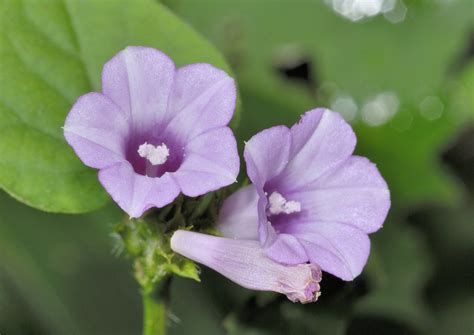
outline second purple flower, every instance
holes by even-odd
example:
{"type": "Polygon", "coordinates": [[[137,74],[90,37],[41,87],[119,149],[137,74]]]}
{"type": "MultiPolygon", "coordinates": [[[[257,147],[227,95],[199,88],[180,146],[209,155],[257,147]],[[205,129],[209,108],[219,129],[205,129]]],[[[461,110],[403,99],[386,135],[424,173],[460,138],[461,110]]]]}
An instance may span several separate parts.
{"type": "Polygon", "coordinates": [[[387,185],[375,165],[366,158],[352,155],[356,144],[356,137],[349,124],[338,114],[326,109],[315,109],[303,115],[300,122],[290,128],[279,126],[267,129],[253,136],[246,144],[244,153],[248,175],[253,184],[242,188],[227,199],[221,211],[220,229],[226,237],[241,239],[259,240],[268,257],[282,264],[299,264],[309,262],[317,264],[324,270],[344,280],[351,280],[360,274],[368,259],[370,248],[368,234],[376,231],[382,226],[390,206],[390,195],[387,185]]]}

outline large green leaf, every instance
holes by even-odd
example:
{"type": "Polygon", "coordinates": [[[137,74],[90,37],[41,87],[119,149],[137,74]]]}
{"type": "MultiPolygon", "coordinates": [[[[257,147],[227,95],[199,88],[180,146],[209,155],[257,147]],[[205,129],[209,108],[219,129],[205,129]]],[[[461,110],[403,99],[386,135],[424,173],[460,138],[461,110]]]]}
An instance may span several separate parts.
{"type": "Polygon", "coordinates": [[[178,0],[168,3],[178,14],[189,21],[215,43],[235,66],[242,92],[244,112],[239,129],[240,142],[263,128],[276,124],[293,124],[305,110],[319,106],[330,106],[334,95],[345,93],[353,97],[359,109],[353,122],[359,141],[358,151],[376,162],[390,186],[395,206],[404,208],[431,201],[455,202],[459,197],[458,186],[445,172],[437,160],[437,155],[443,145],[465,120],[467,116],[445,100],[443,89],[457,78],[449,75],[468,40],[472,13],[472,2],[461,0],[445,5],[428,1],[410,3],[406,18],[402,23],[393,24],[380,17],[355,24],[338,16],[322,1],[281,1],[268,3],[260,1],[224,1],[206,0],[200,1],[178,0]],[[387,91],[394,92],[401,106],[392,121],[376,127],[369,126],[362,122],[360,107],[373,95],[387,91]],[[309,62],[314,84],[306,85],[288,80],[277,71],[278,66],[292,66],[302,60],[309,62]],[[420,104],[429,96],[441,99],[445,105],[440,119],[431,120],[420,115],[420,104]]]}
{"type": "Polygon", "coordinates": [[[29,205],[45,211],[75,213],[84,212],[103,206],[108,198],[97,181],[96,172],[84,166],[65,142],[61,128],[67,113],[75,99],[86,92],[100,90],[100,75],[103,64],[117,52],[129,45],[141,45],[155,47],[170,55],[178,66],[194,62],[208,62],[229,72],[223,57],[205,40],[161,5],[151,0],[86,1],[64,0],[35,1],[31,0],[2,0],[0,5],[0,126],[2,137],[0,144],[0,186],[17,199],[29,205]]]}

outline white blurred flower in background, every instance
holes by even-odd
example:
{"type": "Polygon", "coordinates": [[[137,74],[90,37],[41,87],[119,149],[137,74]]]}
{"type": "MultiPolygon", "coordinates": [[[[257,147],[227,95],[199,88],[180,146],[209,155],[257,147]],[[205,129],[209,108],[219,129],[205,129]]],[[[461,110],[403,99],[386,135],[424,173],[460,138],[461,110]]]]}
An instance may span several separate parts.
{"type": "Polygon", "coordinates": [[[352,21],[359,21],[363,19],[375,16],[380,14],[384,14],[385,18],[392,23],[397,23],[403,21],[406,15],[407,8],[406,7],[402,0],[325,0],[333,9],[334,11],[352,21]]]}

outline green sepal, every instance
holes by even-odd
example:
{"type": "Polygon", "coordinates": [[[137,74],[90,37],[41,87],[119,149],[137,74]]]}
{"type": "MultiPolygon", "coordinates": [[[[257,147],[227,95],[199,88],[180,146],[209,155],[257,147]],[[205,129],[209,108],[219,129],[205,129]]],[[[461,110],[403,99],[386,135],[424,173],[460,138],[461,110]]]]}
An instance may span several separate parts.
{"type": "Polygon", "coordinates": [[[228,191],[225,189],[194,198],[180,196],[171,204],[159,209],[154,209],[146,213],[142,218],[125,220],[116,227],[115,232],[117,243],[116,249],[118,253],[125,252],[134,259],[134,270],[136,278],[144,292],[152,292],[163,279],[172,274],[199,281],[199,269],[194,262],[173,252],[170,246],[171,237],[176,230],[181,229],[197,231],[218,236],[219,232],[213,227],[218,218],[218,211],[228,191]]]}

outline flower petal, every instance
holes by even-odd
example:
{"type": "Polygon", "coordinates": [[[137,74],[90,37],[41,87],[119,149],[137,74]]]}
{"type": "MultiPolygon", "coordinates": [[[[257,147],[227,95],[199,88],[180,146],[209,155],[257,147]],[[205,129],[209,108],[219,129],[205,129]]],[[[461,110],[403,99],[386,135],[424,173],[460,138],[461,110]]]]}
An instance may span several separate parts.
{"type": "Polygon", "coordinates": [[[124,111],[130,116],[134,131],[145,132],[160,125],[164,126],[171,117],[167,110],[168,101],[175,72],[175,67],[173,62],[167,55],[153,48],[130,46],[121,51],[105,64],[102,73],[102,85],[103,93],[114,101],[124,111]]]}
{"type": "Polygon", "coordinates": [[[152,207],[156,207],[160,208],[172,202],[179,194],[180,190],[168,172],[158,178],[153,178],[136,174],[131,166],[128,162],[125,162],[114,165],[99,172],[99,180],[107,191],[118,205],[133,218],[139,217],[148,209],[152,207]]]}
{"type": "Polygon", "coordinates": [[[275,261],[282,264],[297,264],[306,263],[308,260],[308,256],[305,249],[298,239],[293,236],[289,234],[277,234],[268,222],[267,225],[268,231],[272,232],[266,234],[274,234],[273,237],[268,238],[266,244],[263,245],[266,255],[275,261]],[[271,244],[268,241],[272,240],[271,244]]]}
{"type": "Polygon", "coordinates": [[[273,291],[286,294],[289,299],[295,302],[307,303],[315,301],[319,295],[319,283],[321,279],[321,272],[318,266],[314,264],[302,264],[291,266],[282,265],[269,259],[265,254],[257,241],[228,239],[186,231],[178,230],[173,235],[171,239],[171,248],[176,252],[195,261],[203,264],[213,269],[238,284],[248,289],[264,291],[273,291]]]}
{"type": "Polygon", "coordinates": [[[95,168],[103,168],[124,160],[125,154],[125,141],[129,131],[127,119],[127,115],[107,97],[99,93],[89,93],[80,97],[76,102],[72,108],[66,119],[64,127],[64,134],[67,141],[73,148],[76,153],[86,165],[95,168]]]}
{"type": "Polygon", "coordinates": [[[259,197],[254,185],[248,185],[240,189],[228,197],[225,201],[220,211],[219,216],[218,228],[222,233],[224,237],[236,239],[241,239],[258,240],[258,214],[257,205],[259,197]]]}
{"type": "Polygon", "coordinates": [[[386,218],[390,205],[390,195],[387,185],[374,164],[364,157],[353,156],[338,166],[332,169],[320,177],[314,182],[306,186],[304,190],[291,194],[291,198],[300,202],[308,217],[315,221],[341,222],[353,225],[367,233],[372,233],[379,229],[386,218]]]}
{"type": "Polygon", "coordinates": [[[244,156],[247,167],[247,173],[252,182],[256,185],[257,190],[262,189],[264,185],[267,181],[281,173],[288,163],[291,141],[291,134],[289,129],[284,126],[276,126],[262,131],[252,137],[245,145],[244,156]]]}
{"type": "Polygon", "coordinates": [[[370,241],[366,233],[359,229],[349,225],[336,222],[294,222],[287,226],[286,232],[293,235],[298,239],[305,249],[310,261],[319,264],[323,270],[347,281],[352,280],[360,274],[367,261],[370,250],[370,241]]]}
{"type": "Polygon", "coordinates": [[[356,142],[356,137],[350,126],[339,114],[326,109],[315,109],[304,114],[299,123],[295,124],[291,129],[292,140],[290,160],[284,171],[279,177],[278,183],[287,191],[295,190],[313,181],[319,176],[335,165],[348,158],[353,152],[356,142]]]}
{"type": "Polygon", "coordinates": [[[201,63],[184,66],[184,67],[177,69],[170,97],[168,112],[172,117],[166,129],[179,137],[179,140],[183,143],[211,129],[226,126],[231,119],[235,109],[236,101],[236,89],[234,80],[223,71],[216,68],[209,64],[201,63]]]}
{"type": "Polygon", "coordinates": [[[267,251],[267,254],[277,260],[289,264],[293,264],[306,257],[303,248],[289,236],[278,239],[276,233],[266,217],[266,211],[267,201],[264,189],[266,182],[279,175],[285,168],[288,162],[291,144],[291,136],[290,129],[284,126],[276,126],[262,131],[252,137],[245,145],[244,155],[247,167],[247,173],[254,185],[259,197],[257,207],[259,223],[259,227],[258,232],[260,241],[267,251]],[[277,251],[280,246],[282,248],[282,252],[277,251]]]}
{"type": "Polygon", "coordinates": [[[239,171],[240,162],[237,150],[237,146],[235,138],[230,128],[226,127],[222,127],[207,132],[196,137],[187,144],[185,148],[185,157],[181,166],[173,175],[184,194],[190,196],[198,196],[217,189],[235,182],[239,171]]]}

